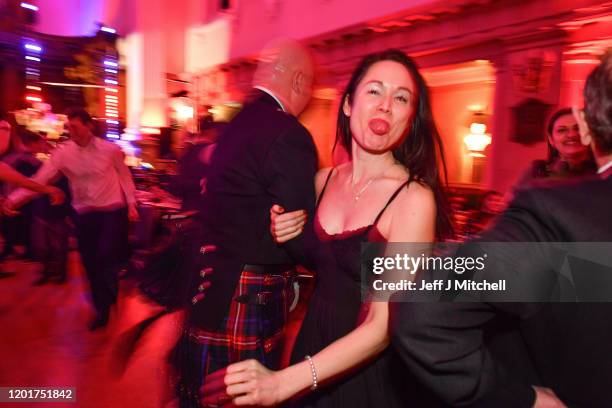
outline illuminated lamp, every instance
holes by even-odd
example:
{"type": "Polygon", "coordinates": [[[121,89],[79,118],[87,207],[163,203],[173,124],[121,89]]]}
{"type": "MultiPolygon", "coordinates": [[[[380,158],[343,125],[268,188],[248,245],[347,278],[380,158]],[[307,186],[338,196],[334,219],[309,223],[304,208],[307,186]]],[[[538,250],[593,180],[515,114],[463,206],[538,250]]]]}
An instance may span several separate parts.
{"type": "Polygon", "coordinates": [[[161,134],[161,130],[158,128],[152,127],[148,127],[144,126],[140,128],[140,133],[144,134],[153,135],[157,135],[161,134]]]}
{"type": "Polygon", "coordinates": [[[28,95],[25,99],[30,102],[42,102],[42,98],[36,96],[28,95]]]}
{"type": "Polygon", "coordinates": [[[486,115],[481,112],[474,112],[471,116],[470,133],[463,138],[464,143],[469,152],[470,156],[477,157],[484,157],[484,152],[487,146],[491,144],[492,140],[490,134],[486,133],[487,129],[486,119],[487,119],[486,115]]]}

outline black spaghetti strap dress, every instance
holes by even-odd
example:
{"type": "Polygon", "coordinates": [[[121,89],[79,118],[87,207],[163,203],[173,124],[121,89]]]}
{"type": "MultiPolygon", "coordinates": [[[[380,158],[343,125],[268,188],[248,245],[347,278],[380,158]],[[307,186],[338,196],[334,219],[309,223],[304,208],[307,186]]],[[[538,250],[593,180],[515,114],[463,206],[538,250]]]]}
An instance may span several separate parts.
{"type": "MultiPolygon", "coordinates": [[[[315,216],[314,225],[319,242],[321,256],[317,257],[320,261],[317,267],[317,283],[306,315],[292,353],[292,363],[302,362],[305,356],[315,354],[336,340],[344,336],[357,327],[362,317],[360,259],[361,243],[368,241],[385,241],[376,226],[386,209],[409,182],[405,182],[394,192],[371,225],[359,229],[331,235],[325,232],[315,216]]],[[[292,406],[325,408],[364,407],[434,407],[439,406],[412,377],[392,348],[388,347],[383,353],[328,384],[321,384],[317,390],[293,402],[292,406]]],[[[334,169],[331,169],[319,198],[318,207],[334,169]]]]}

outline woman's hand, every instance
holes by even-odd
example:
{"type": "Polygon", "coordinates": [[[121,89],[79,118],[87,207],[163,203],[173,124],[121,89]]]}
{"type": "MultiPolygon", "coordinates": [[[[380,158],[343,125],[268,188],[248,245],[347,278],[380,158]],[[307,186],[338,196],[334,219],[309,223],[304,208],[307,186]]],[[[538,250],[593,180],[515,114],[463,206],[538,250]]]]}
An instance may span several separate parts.
{"type": "Polygon", "coordinates": [[[307,214],[305,210],[298,210],[284,214],[284,208],[278,205],[273,205],[270,210],[271,223],[270,226],[270,231],[272,235],[277,243],[284,243],[296,237],[301,234],[307,219],[307,214]]]}
{"type": "Polygon", "coordinates": [[[221,370],[212,374],[206,379],[206,383],[201,390],[203,397],[201,402],[203,406],[275,406],[287,398],[281,397],[281,383],[278,372],[271,371],[255,360],[247,360],[228,366],[225,370],[221,370]]]}

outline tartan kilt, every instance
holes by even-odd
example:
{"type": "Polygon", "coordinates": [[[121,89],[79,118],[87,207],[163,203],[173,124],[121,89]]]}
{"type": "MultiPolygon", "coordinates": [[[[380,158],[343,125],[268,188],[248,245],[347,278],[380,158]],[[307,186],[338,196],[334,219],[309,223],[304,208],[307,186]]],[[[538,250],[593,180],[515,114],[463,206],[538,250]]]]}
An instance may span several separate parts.
{"type": "Polygon", "coordinates": [[[177,375],[175,380],[181,408],[199,407],[199,389],[204,382],[207,375],[234,363],[248,359],[256,359],[270,369],[279,369],[284,328],[293,296],[293,279],[295,271],[291,270],[278,274],[264,274],[243,270],[233,295],[229,311],[217,331],[209,331],[194,327],[187,327],[172,352],[171,361],[177,375]],[[265,304],[258,304],[252,301],[265,294],[265,304]]]}

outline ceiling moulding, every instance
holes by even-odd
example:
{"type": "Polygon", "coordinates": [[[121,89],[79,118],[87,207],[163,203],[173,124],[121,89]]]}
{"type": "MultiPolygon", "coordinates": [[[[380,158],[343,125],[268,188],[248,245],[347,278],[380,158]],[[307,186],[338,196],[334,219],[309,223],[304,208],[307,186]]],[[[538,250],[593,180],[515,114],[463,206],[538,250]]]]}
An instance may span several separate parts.
{"type": "Polygon", "coordinates": [[[483,60],[478,60],[472,62],[437,68],[423,69],[422,73],[429,87],[439,87],[478,83],[495,83],[495,70],[493,66],[489,61],[483,60]]]}
{"type": "MultiPolygon", "coordinates": [[[[566,3],[549,0],[481,0],[477,1],[448,1],[430,2],[428,7],[420,10],[413,9],[378,19],[309,38],[303,41],[320,55],[319,64],[327,71],[330,83],[341,83],[349,76],[357,62],[366,54],[386,48],[397,48],[416,58],[420,67],[425,68],[458,64],[480,59],[496,62],[505,51],[519,51],[525,47],[541,46],[546,48],[568,42],[568,31],[563,28],[562,24],[581,19],[585,20],[594,16],[587,13],[601,13],[601,10],[582,9],[578,12],[566,3]]],[[[240,58],[215,67],[232,76],[240,76],[254,69],[257,60],[252,56],[248,58],[240,58]]],[[[471,81],[480,75],[472,69],[472,78],[467,70],[465,81],[471,81]]],[[[583,31],[572,31],[572,36],[583,31]]],[[[443,78],[437,83],[447,83],[443,78]]],[[[589,3],[585,0],[581,4],[589,3]]]]}
{"type": "MultiPolygon", "coordinates": [[[[501,3],[508,3],[510,0],[458,0],[448,1],[432,1],[425,5],[415,8],[408,6],[406,10],[383,17],[346,27],[327,33],[312,37],[308,41],[313,49],[320,48],[339,43],[343,43],[347,40],[356,40],[376,33],[380,34],[433,23],[438,21],[464,12],[468,10],[481,8],[490,3],[494,3],[498,6],[501,3]]],[[[515,0],[515,2],[526,0],[515,0]]]]}
{"type": "Polygon", "coordinates": [[[384,47],[401,49],[417,59],[421,67],[451,64],[469,60],[468,58],[453,60],[458,51],[465,56],[474,54],[472,59],[493,59],[507,47],[519,48],[523,46],[530,47],[536,42],[549,45],[563,42],[567,34],[556,26],[560,22],[569,20],[574,16],[570,10],[554,10],[549,13],[531,13],[528,20],[524,19],[525,12],[529,12],[533,6],[533,1],[517,1],[511,9],[500,7],[499,3],[491,4],[487,7],[482,7],[477,10],[471,10],[426,24],[411,26],[382,33],[376,33],[370,29],[359,28],[352,37],[348,32],[343,33],[345,40],[334,35],[329,38],[314,38],[314,48],[323,55],[324,62],[334,66],[342,71],[342,66],[354,64],[366,53],[378,50],[384,47]],[[541,27],[550,27],[546,31],[541,27]],[[516,10],[521,5],[525,8],[516,10]]]}

